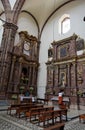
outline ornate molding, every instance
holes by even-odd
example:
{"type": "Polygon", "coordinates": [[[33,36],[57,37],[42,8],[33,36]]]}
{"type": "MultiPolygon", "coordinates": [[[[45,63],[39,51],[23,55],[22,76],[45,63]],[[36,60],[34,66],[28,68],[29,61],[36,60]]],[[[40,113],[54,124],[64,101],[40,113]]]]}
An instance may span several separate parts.
{"type": "Polygon", "coordinates": [[[16,25],[12,23],[6,22],[3,26],[6,28],[10,29],[10,28],[16,31],[18,29],[17,25],[16,25]]]}
{"type": "Polygon", "coordinates": [[[54,42],[50,44],[55,45],[57,45],[58,47],[58,45],[67,43],[71,40],[76,40],[76,39],[78,36],[74,33],[73,35],[67,38],[57,41],[52,41],[54,42]]]}

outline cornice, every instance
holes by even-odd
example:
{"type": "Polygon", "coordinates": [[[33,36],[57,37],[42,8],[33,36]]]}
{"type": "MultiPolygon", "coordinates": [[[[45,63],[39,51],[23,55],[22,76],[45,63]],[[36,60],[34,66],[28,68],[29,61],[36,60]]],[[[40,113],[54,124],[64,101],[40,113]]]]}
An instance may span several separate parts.
{"type": "Polygon", "coordinates": [[[50,44],[55,45],[66,44],[67,43],[71,40],[76,40],[77,37],[79,37],[75,34],[73,34],[73,35],[67,38],[57,41],[52,41],[54,42],[50,44]]]}

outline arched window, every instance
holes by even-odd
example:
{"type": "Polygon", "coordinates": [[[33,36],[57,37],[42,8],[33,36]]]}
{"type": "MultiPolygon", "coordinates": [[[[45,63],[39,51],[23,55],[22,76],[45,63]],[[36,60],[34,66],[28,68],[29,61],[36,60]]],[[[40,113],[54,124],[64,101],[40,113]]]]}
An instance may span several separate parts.
{"type": "Polygon", "coordinates": [[[62,32],[60,33],[64,33],[63,34],[68,32],[70,29],[70,18],[66,17],[61,23],[61,30],[62,32]]]}
{"type": "Polygon", "coordinates": [[[68,32],[70,29],[70,16],[67,14],[65,14],[60,18],[59,23],[59,30],[60,34],[64,34],[68,32]]]}

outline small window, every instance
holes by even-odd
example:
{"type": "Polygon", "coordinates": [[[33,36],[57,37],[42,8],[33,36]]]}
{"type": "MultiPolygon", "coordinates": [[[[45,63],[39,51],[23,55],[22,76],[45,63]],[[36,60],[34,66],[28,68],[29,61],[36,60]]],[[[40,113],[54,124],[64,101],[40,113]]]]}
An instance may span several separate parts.
{"type": "Polygon", "coordinates": [[[60,34],[64,34],[68,32],[70,29],[70,16],[68,14],[64,14],[59,20],[59,32],[60,34]]]}
{"type": "Polygon", "coordinates": [[[68,17],[64,19],[61,23],[61,33],[63,33],[63,34],[68,32],[70,29],[70,17],[69,19],[68,17]]]}

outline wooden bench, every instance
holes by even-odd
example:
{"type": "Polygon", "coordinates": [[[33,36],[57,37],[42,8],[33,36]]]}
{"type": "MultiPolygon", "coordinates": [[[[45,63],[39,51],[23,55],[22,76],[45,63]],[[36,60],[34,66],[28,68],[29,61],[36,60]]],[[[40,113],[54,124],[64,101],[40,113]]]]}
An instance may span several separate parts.
{"type": "Polygon", "coordinates": [[[43,107],[43,105],[41,104],[29,104],[31,105],[21,106],[20,107],[16,109],[16,116],[18,116],[20,118],[23,113],[25,117],[26,113],[26,112],[30,111],[30,109],[34,108],[43,107]]]}
{"type": "Polygon", "coordinates": [[[35,117],[36,120],[36,118],[40,113],[40,109],[41,111],[43,107],[39,107],[35,108],[32,108],[28,111],[25,113],[26,118],[26,120],[28,116],[30,119],[30,123],[32,121],[32,117],[35,117]]]}
{"type": "Polygon", "coordinates": [[[41,122],[43,123],[43,127],[44,127],[49,124],[49,120],[53,121],[52,122],[52,124],[54,124],[53,115],[53,110],[50,110],[46,111],[40,114],[38,120],[39,122],[38,123],[39,127],[41,122]],[[46,123],[47,123],[47,124],[46,125],[46,123]]]}
{"type": "Polygon", "coordinates": [[[50,106],[46,106],[48,107],[42,107],[32,108],[27,112],[26,113],[26,117],[29,117],[30,118],[30,122],[32,122],[32,117],[35,117],[36,120],[36,117],[40,115],[42,113],[46,111],[53,110],[54,109],[53,105],[52,107],[50,106]]]}
{"type": "Polygon", "coordinates": [[[64,128],[65,124],[63,123],[57,123],[57,124],[49,126],[49,127],[42,129],[45,130],[64,130],[64,128]]]}
{"type": "Polygon", "coordinates": [[[46,124],[47,122],[47,126],[49,124],[49,120],[52,120],[52,125],[56,123],[56,118],[60,117],[59,118],[59,122],[62,122],[63,121],[62,116],[64,115],[66,118],[65,122],[66,120],[67,122],[67,109],[62,109],[64,110],[49,110],[44,112],[39,115],[38,121],[39,121],[38,125],[40,125],[41,121],[43,124],[43,128],[46,124]]]}
{"type": "Polygon", "coordinates": [[[12,104],[8,107],[7,111],[8,112],[6,113],[11,115],[12,110],[16,110],[21,106],[28,106],[34,104],[32,103],[21,103],[19,104],[12,104]]]}
{"type": "Polygon", "coordinates": [[[79,114],[79,120],[81,123],[81,120],[85,121],[85,114],[81,114],[80,116],[79,114]]]}
{"type": "Polygon", "coordinates": [[[67,113],[68,109],[64,108],[66,109],[61,109],[61,114],[62,118],[61,116],[62,119],[64,115],[65,118],[65,121],[67,121],[67,113]]]}

